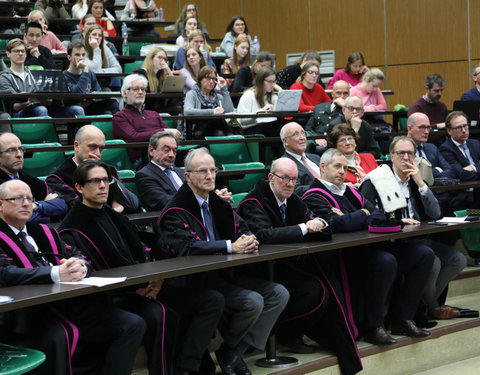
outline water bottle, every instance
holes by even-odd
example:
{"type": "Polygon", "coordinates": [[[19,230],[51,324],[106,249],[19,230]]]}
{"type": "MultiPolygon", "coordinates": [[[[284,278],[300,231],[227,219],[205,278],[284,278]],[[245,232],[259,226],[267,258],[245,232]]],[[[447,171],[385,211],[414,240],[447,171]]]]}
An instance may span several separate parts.
{"type": "Polygon", "coordinates": [[[159,19],[161,22],[165,22],[165,19],[163,6],[159,6],[159,19]]]}
{"type": "Polygon", "coordinates": [[[201,43],[200,46],[200,48],[199,48],[204,57],[207,62],[208,59],[208,55],[206,49],[205,51],[204,43],[201,43]]]}
{"type": "Polygon", "coordinates": [[[127,56],[129,55],[128,33],[128,28],[125,22],[123,22],[122,25],[121,29],[123,41],[122,44],[122,55],[127,56]]]}
{"type": "Polygon", "coordinates": [[[251,47],[251,53],[252,57],[256,57],[260,51],[260,44],[258,38],[259,37],[255,35],[254,40],[251,47]]]}

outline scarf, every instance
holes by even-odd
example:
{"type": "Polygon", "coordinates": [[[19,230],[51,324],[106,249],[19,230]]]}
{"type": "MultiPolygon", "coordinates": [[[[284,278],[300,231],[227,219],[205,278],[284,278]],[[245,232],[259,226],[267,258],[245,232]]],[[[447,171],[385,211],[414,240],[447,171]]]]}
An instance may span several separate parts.
{"type": "Polygon", "coordinates": [[[361,160],[359,154],[356,152],[352,153],[354,154],[349,155],[345,155],[347,159],[348,166],[348,170],[356,176],[358,184],[362,182],[366,174],[364,170],[361,166],[361,160]]]}
{"type": "Polygon", "coordinates": [[[197,96],[201,102],[202,108],[210,108],[214,109],[218,106],[217,101],[217,95],[216,93],[213,89],[210,94],[210,98],[207,98],[207,97],[204,92],[203,93],[198,85],[199,84],[195,84],[192,89],[196,92],[197,96]]]}

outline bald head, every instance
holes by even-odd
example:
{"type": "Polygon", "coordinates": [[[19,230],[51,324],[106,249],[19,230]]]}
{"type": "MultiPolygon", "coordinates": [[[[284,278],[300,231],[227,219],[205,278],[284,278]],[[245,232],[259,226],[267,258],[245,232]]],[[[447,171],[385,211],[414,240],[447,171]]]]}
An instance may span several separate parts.
{"type": "Polygon", "coordinates": [[[277,199],[282,202],[287,199],[293,194],[297,178],[298,178],[298,170],[296,165],[294,161],[289,158],[284,157],[273,161],[272,163],[271,170],[268,176],[269,182],[273,192],[277,199]]]}
{"type": "Polygon", "coordinates": [[[345,99],[349,96],[350,92],[350,86],[347,82],[342,80],[337,80],[334,84],[332,88],[332,100],[339,98],[345,99]]]}
{"type": "Polygon", "coordinates": [[[102,131],[97,127],[93,125],[86,125],[81,128],[77,132],[75,137],[74,146],[75,156],[74,154],[75,161],[79,164],[86,160],[92,159],[99,160],[103,151],[105,147],[105,137],[102,131]]]}
{"type": "Polygon", "coordinates": [[[21,180],[15,179],[4,182],[0,186],[0,218],[10,225],[20,230],[22,230],[25,225],[31,217],[33,209],[32,203],[33,197],[29,186],[21,180]]]}
{"type": "Polygon", "coordinates": [[[416,145],[418,146],[428,141],[429,132],[431,131],[431,127],[429,119],[427,115],[421,112],[417,112],[412,114],[408,117],[407,124],[408,136],[413,139],[416,145]]]}
{"type": "Polygon", "coordinates": [[[295,122],[289,122],[282,127],[280,132],[280,136],[282,140],[284,146],[287,151],[293,153],[300,155],[304,154],[306,147],[306,135],[304,130],[302,126],[295,122]]]}
{"type": "Polygon", "coordinates": [[[22,150],[22,144],[19,138],[15,134],[7,132],[0,134],[0,169],[7,173],[11,175],[16,175],[23,167],[24,158],[24,154],[22,150]]]}

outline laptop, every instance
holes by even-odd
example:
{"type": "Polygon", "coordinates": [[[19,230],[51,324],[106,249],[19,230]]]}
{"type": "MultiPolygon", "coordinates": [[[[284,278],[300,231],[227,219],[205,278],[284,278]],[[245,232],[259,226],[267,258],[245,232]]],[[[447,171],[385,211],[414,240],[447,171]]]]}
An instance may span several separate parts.
{"type": "Polygon", "coordinates": [[[477,126],[478,121],[480,117],[480,101],[462,101],[456,100],[458,101],[454,101],[453,108],[454,111],[463,111],[467,116],[467,120],[470,120],[470,126],[477,126]]]}
{"type": "Polygon", "coordinates": [[[283,90],[278,93],[278,97],[273,112],[294,112],[298,111],[301,97],[302,93],[302,90],[283,90]]]}
{"type": "Polygon", "coordinates": [[[162,91],[162,93],[183,93],[183,90],[187,77],[183,76],[177,76],[173,75],[175,76],[167,76],[163,84],[162,91]]]}
{"type": "Polygon", "coordinates": [[[64,93],[70,92],[69,88],[64,75],[61,70],[30,70],[36,82],[38,88],[38,92],[64,93]]]}

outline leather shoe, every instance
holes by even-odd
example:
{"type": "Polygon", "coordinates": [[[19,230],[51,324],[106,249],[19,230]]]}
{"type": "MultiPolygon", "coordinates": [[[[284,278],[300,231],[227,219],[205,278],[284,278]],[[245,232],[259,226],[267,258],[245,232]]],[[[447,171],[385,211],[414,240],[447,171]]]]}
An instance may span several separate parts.
{"type": "Polygon", "coordinates": [[[251,371],[250,370],[247,366],[243,359],[240,359],[236,368],[236,374],[239,375],[251,375],[251,371]]]}
{"type": "Polygon", "coordinates": [[[218,363],[222,371],[222,375],[236,375],[236,368],[238,364],[241,359],[235,351],[226,347],[222,345],[219,349],[215,352],[218,363]]]}
{"type": "Polygon", "coordinates": [[[294,353],[303,354],[311,354],[316,352],[317,351],[315,347],[308,345],[303,342],[302,338],[299,337],[286,343],[280,343],[285,346],[287,351],[294,353]]]}
{"type": "Polygon", "coordinates": [[[451,306],[445,305],[440,305],[442,306],[438,306],[429,312],[429,318],[435,320],[446,320],[458,317],[460,316],[460,311],[456,308],[451,306]]]}
{"type": "Polygon", "coordinates": [[[397,344],[397,340],[393,338],[388,334],[383,326],[380,326],[369,330],[365,332],[364,337],[365,341],[366,341],[375,345],[381,346],[392,345],[397,344]]]}
{"type": "Polygon", "coordinates": [[[431,332],[425,329],[417,327],[412,320],[402,320],[392,320],[391,333],[396,335],[400,335],[412,337],[419,338],[427,337],[431,335],[431,332]]]}

